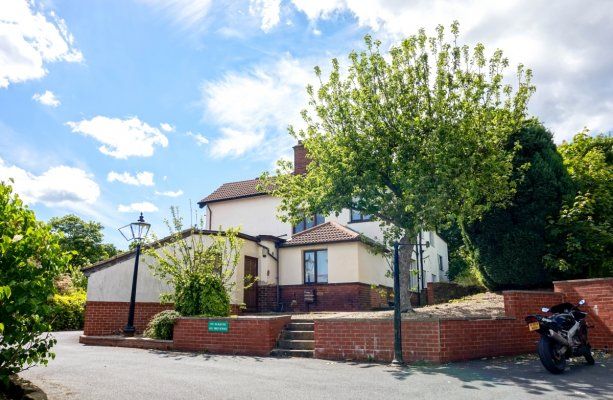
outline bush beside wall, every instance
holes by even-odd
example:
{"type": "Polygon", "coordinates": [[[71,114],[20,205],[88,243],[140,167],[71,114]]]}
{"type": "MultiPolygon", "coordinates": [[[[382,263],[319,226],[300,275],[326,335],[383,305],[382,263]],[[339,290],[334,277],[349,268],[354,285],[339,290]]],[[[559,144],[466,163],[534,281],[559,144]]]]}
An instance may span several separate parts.
{"type": "Polygon", "coordinates": [[[79,330],[83,328],[84,322],[84,317],[86,298],[86,292],[80,289],[69,293],[63,294],[54,294],[51,304],[51,312],[50,319],[53,331],[70,330],[79,330]]]}

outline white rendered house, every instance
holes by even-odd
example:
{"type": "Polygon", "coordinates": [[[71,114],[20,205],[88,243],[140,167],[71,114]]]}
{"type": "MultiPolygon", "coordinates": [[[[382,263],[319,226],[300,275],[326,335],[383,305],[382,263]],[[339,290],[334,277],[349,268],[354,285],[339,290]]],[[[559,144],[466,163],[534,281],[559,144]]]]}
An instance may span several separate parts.
{"type": "MultiPolygon", "coordinates": [[[[239,305],[249,312],[278,311],[307,311],[366,310],[387,307],[392,286],[390,257],[380,252],[383,235],[378,223],[366,215],[347,209],[337,215],[318,215],[307,218],[294,227],[277,219],[277,208],[281,200],[257,189],[260,180],[256,179],[225,183],[198,203],[206,212],[206,230],[198,232],[201,239],[206,241],[212,235],[231,227],[240,227],[243,246],[234,277],[236,283],[231,298],[237,310],[239,305]],[[245,289],[243,283],[245,275],[258,276],[257,284],[245,289]]],[[[120,303],[129,301],[134,252],[128,252],[86,268],[85,273],[89,276],[87,300],[90,305],[108,302],[120,303]]],[[[411,283],[412,289],[423,288],[427,282],[447,281],[448,263],[447,243],[434,232],[422,232],[422,243],[429,242],[429,247],[423,247],[423,271],[420,275],[421,283],[415,275],[411,283]]],[[[138,275],[136,301],[142,303],[157,303],[160,294],[171,289],[154,277],[146,266],[151,260],[144,258],[138,275]]],[[[295,173],[302,173],[306,167],[305,148],[300,144],[294,147],[295,173]]],[[[162,239],[162,245],[173,245],[166,239],[162,239]]]]}

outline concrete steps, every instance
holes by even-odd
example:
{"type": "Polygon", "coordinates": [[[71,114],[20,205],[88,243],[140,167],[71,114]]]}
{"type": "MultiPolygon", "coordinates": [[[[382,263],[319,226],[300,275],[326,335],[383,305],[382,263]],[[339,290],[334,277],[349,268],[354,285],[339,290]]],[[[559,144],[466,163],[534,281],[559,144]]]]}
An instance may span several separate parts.
{"type": "Polygon", "coordinates": [[[277,347],[271,353],[272,356],[283,357],[298,357],[313,358],[314,343],[314,322],[311,320],[293,320],[285,326],[280,336],[280,339],[277,343],[277,347]]]}

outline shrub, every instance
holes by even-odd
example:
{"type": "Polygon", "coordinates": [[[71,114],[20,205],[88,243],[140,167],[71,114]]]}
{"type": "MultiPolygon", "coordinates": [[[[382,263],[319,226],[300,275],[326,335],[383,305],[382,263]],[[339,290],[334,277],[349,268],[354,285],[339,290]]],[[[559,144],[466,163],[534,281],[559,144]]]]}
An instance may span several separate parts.
{"type": "Polygon", "coordinates": [[[57,238],[46,224],[37,220],[35,215],[12,191],[11,186],[0,182],[0,386],[8,384],[8,376],[36,364],[46,364],[48,359],[53,356],[51,349],[56,340],[50,335],[44,334],[50,330],[48,315],[50,311],[49,299],[55,292],[54,281],[58,275],[67,269],[69,254],[62,251],[57,238]]]}
{"type": "Polygon", "coordinates": [[[53,331],[68,330],[78,330],[83,328],[86,297],[86,292],[81,289],[69,293],[63,294],[55,294],[51,302],[51,311],[49,319],[50,320],[53,331]]]}
{"type": "Polygon", "coordinates": [[[229,316],[230,310],[230,299],[226,289],[220,277],[213,275],[193,275],[188,277],[185,281],[180,282],[175,289],[175,309],[183,315],[191,316],[194,315],[203,315],[213,317],[229,316]]]}
{"type": "Polygon", "coordinates": [[[174,324],[175,320],[181,316],[179,312],[172,310],[166,310],[157,314],[150,320],[144,333],[144,336],[156,339],[167,340],[172,340],[174,324]]]}
{"type": "Polygon", "coordinates": [[[151,246],[145,247],[145,253],[154,261],[147,264],[154,275],[160,278],[174,288],[174,292],[161,294],[161,302],[174,302],[175,309],[183,315],[190,316],[202,315],[215,317],[228,316],[230,312],[230,299],[229,294],[236,285],[235,278],[236,267],[240,258],[240,251],[244,241],[238,237],[238,228],[228,228],[222,232],[220,227],[219,234],[207,236],[202,233],[205,224],[201,221],[201,228],[192,227],[187,231],[183,229],[183,223],[176,207],[171,207],[172,222],[166,221],[170,232],[171,244],[158,248],[151,246]]]}

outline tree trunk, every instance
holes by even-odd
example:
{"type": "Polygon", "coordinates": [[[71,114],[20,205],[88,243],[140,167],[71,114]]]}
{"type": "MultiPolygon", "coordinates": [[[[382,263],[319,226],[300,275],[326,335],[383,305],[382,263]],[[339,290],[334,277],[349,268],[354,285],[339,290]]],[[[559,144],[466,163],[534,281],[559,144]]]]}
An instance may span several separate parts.
{"type": "Polygon", "coordinates": [[[414,247],[413,245],[407,243],[411,243],[416,239],[405,236],[400,243],[405,245],[399,247],[399,261],[400,283],[400,296],[401,312],[406,312],[412,310],[410,299],[410,287],[411,263],[414,247]]]}

